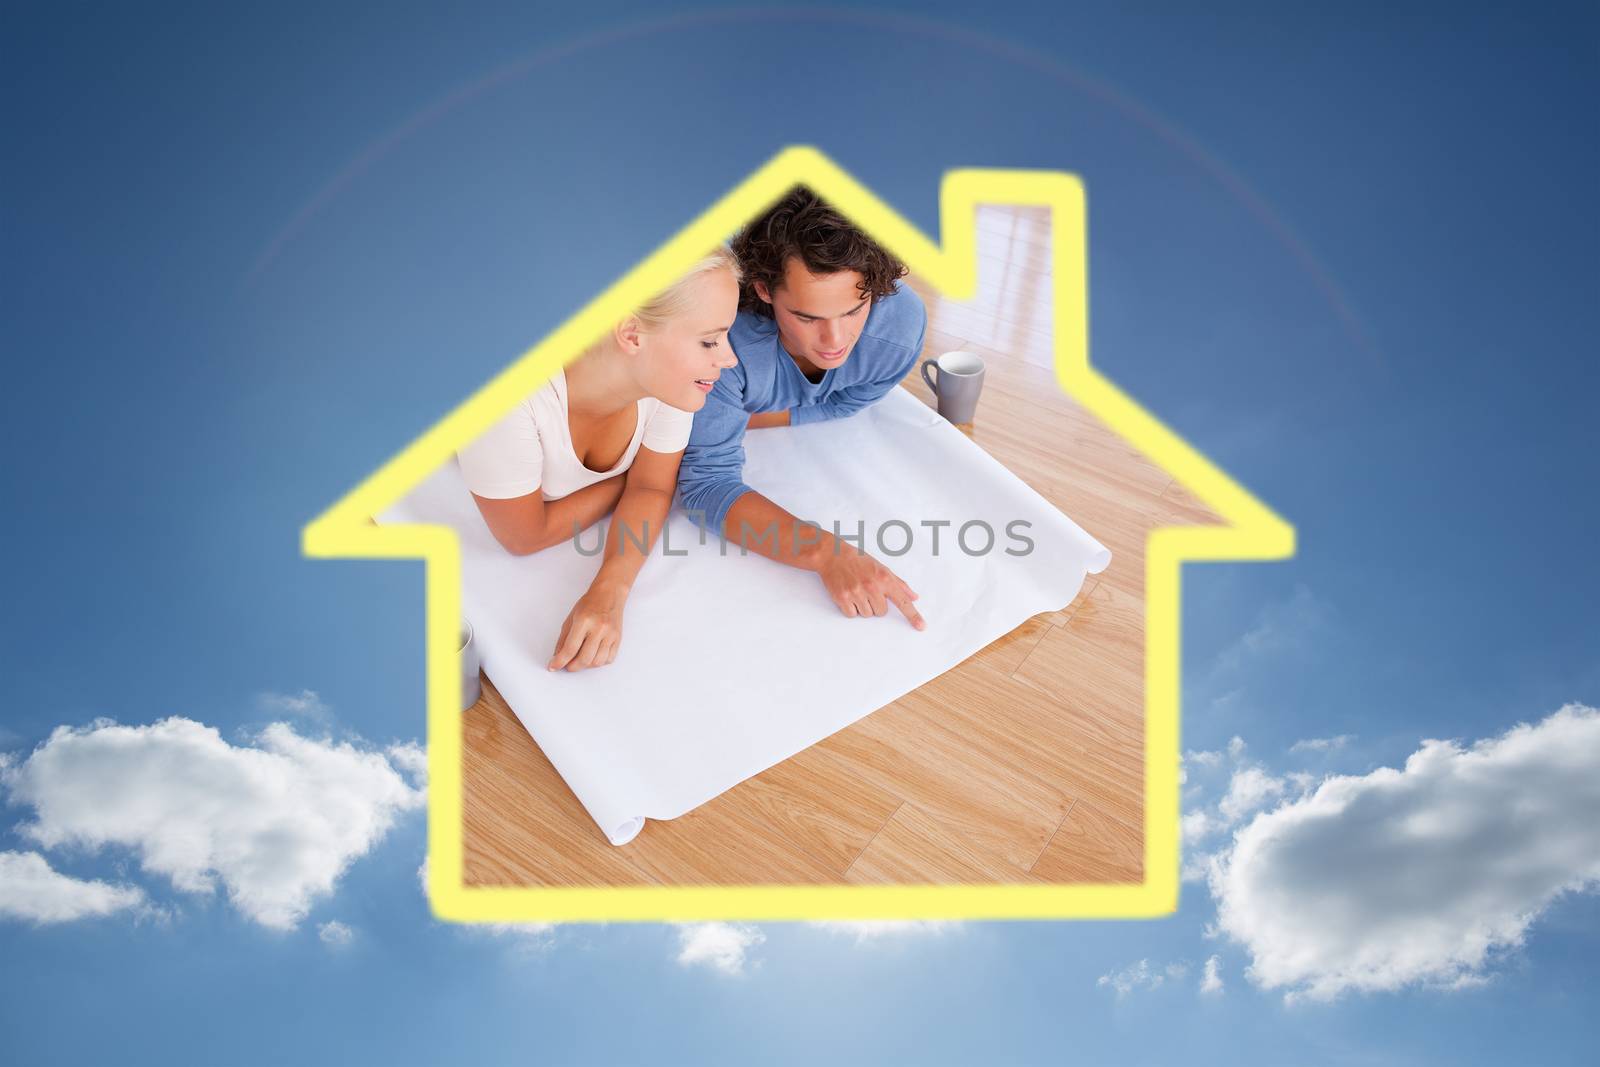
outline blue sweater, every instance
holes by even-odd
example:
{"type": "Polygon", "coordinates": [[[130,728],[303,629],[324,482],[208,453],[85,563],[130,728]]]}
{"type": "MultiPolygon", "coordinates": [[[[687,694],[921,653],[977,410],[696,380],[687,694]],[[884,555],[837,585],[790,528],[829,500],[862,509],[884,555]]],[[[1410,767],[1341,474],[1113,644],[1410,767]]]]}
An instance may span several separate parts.
{"type": "Polygon", "coordinates": [[[775,321],[749,312],[740,312],[728,335],[739,365],[723,371],[702,409],[695,414],[691,435],[680,466],[677,495],[680,505],[697,521],[720,534],[732,504],[751,488],[741,480],[745,458],[743,440],[750,414],[789,409],[791,426],[847,416],[882,398],[904,378],[922,351],[927,319],[921,299],[910,288],[898,283],[895,292],[874,302],[850,356],[841,366],[828,370],[818,383],[809,382],[782,346],[775,321]]]}

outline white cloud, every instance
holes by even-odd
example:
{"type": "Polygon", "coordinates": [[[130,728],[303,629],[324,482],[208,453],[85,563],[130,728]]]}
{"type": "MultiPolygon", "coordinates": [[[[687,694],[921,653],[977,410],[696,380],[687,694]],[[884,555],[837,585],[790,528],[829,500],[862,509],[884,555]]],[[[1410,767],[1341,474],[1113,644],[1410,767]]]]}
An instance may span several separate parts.
{"type": "Polygon", "coordinates": [[[1187,751],[1183,757],[1184,763],[1204,767],[1213,767],[1220,764],[1223,754],[1218,751],[1187,751]]]}
{"type": "MultiPolygon", "coordinates": [[[[1232,714],[1244,703],[1245,692],[1242,687],[1235,686],[1220,693],[1210,698],[1209,704],[1212,712],[1232,714]]],[[[1207,684],[1215,685],[1214,680],[1220,672],[1214,672],[1207,684]]]]}
{"type": "Polygon", "coordinates": [[[533,954],[543,952],[553,947],[555,943],[556,924],[545,922],[518,922],[514,923],[493,923],[469,926],[469,930],[505,940],[519,953],[533,954]]]}
{"type": "MultiPolygon", "coordinates": [[[[1207,706],[1220,720],[1235,720],[1259,703],[1257,670],[1265,664],[1279,671],[1293,663],[1302,663],[1329,636],[1331,612],[1308,588],[1299,585],[1288,598],[1266,605],[1240,636],[1222,649],[1204,672],[1186,688],[1186,699],[1198,706],[1207,706]]],[[[1236,761],[1242,757],[1242,748],[1230,748],[1230,753],[1236,761]]],[[[1235,738],[1234,746],[1243,744],[1235,738]]]]}
{"type": "Polygon", "coordinates": [[[60,727],[25,761],[2,774],[13,801],[33,806],[36,818],[17,830],[46,848],[124,846],[134,850],[145,872],[166,876],[181,892],[212,893],[221,883],[235,909],[267,927],[292,928],[303,919],[316,899],[329,895],[346,867],[384,837],[400,813],[422,806],[425,793],[412,788],[381,753],[363,750],[349,743],[306,739],[282,722],[266,727],[253,747],[229,745],[216,730],[189,719],[172,718],[147,726],[123,726],[104,720],[82,729],[60,727]]]}
{"type": "Polygon", "coordinates": [[[1142,959],[1121,970],[1100,976],[1097,981],[1097,986],[1110,986],[1120,998],[1138,990],[1153,990],[1163,986],[1168,975],[1158,968],[1152,968],[1148,959],[1142,959]]]}
{"type": "MultiPolygon", "coordinates": [[[[1283,778],[1272,775],[1259,764],[1245,764],[1246,743],[1236,735],[1227,745],[1227,758],[1234,764],[1227,788],[1221,800],[1209,811],[1203,805],[1183,813],[1180,826],[1183,844],[1192,846],[1235,827],[1246,817],[1284,794],[1291,782],[1303,792],[1315,781],[1314,776],[1299,771],[1283,778]]],[[[1204,881],[1206,856],[1187,855],[1182,878],[1186,881],[1204,881]]],[[[1221,764],[1223,754],[1218,752],[1188,753],[1187,757],[1207,757],[1194,761],[1209,768],[1221,764]]],[[[1197,798],[1206,792],[1204,785],[1198,785],[1185,794],[1186,799],[1197,798]]]]}
{"type": "Polygon", "coordinates": [[[1289,753],[1307,752],[1330,752],[1340,750],[1353,739],[1353,735],[1343,734],[1332,737],[1297,740],[1289,748],[1289,753]]]}
{"type": "Polygon", "coordinates": [[[1212,855],[1203,853],[1192,853],[1185,850],[1180,871],[1180,881],[1184,883],[1204,883],[1208,880],[1212,855]]]}
{"type": "Polygon", "coordinates": [[[1220,956],[1212,955],[1206,960],[1199,990],[1202,995],[1221,995],[1224,991],[1224,985],[1220,973],[1220,956]]]}
{"type": "Polygon", "coordinates": [[[1202,809],[1196,809],[1183,814],[1181,821],[1182,840],[1187,844],[1203,840],[1224,827],[1218,817],[1202,809]]]}
{"type": "Polygon", "coordinates": [[[1112,988],[1120,999],[1136,991],[1152,991],[1170,983],[1176,985],[1188,977],[1191,965],[1185,960],[1177,960],[1164,965],[1152,965],[1148,959],[1142,959],[1124,968],[1101,976],[1096,981],[1097,986],[1112,988]]]}
{"type": "Polygon", "coordinates": [[[920,920],[911,921],[869,920],[865,921],[820,921],[807,923],[810,927],[832,934],[852,937],[858,946],[887,940],[924,936],[942,936],[962,928],[961,922],[920,920]]]}
{"type": "Polygon", "coordinates": [[[392,745],[386,750],[390,762],[410,776],[417,788],[427,789],[427,758],[426,749],[413,740],[398,744],[392,745]]]}
{"type": "Polygon", "coordinates": [[[332,920],[318,925],[318,937],[324,943],[335,948],[341,948],[347,946],[353,941],[354,931],[345,923],[336,920],[332,920]]]}
{"type": "Polygon", "coordinates": [[[1282,779],[1272,776],[1258,766],[1250,766],[1238,770],[1231,778],[1228,791],[1218,805],[1218,810],[1228,826],[1234,825],[1247,815],[1263,807],[1284,792],[1285,784],[1282,779]]]}
{"type": "Polygon", "coordinates": [[[744,971],[748,952],[765,941],[765,935],[754,926],[721,922],[679,924],[680,949],[677,960],[682,966],[705,965],[729,975],[741,975],[744,971]]]}
{"type": "Polygon", "coordinates": [[[0,918],[19,919],[40,924],[67,922],[90,917],[99,917],[143,907],[146,895],[136,886],[114,884],[96,880],[81,880],[56,872],[38,852],[0,851],[0,918]]]}
{"type": "Polygon", "coordinates": [[[1211,860],[1208,879],[1222,931],[1253,955],[1247,974],[1256,985],[1296,998],[1330,999],[1348,991],[1388,991],[1410,986],[1457,987],[1483,982],[1496,957],[1521,945],[1528,928],[1557,896],[1600,885],[1600,711],[1570,704],[1535,725],[1523,724],[1465,750],[1452,741],[1426,740],[1400,770],[1385,767],[1365,775],[1329,777],[1313,792],[1259,815],[1236,833],[1232,846],[1211,860]]]}
{"type": "Polygon", "coordinates": [[[262,711],[276,715],[289,715],[311,719],[321,722],[331,719],[331,710],[315,691],[303,688],[299,693],[291,694],[268,692],[257,694],[257,705],[262,711]]]}
{"type": "Polygon", "coordinates": [[[1328,613],[1323,603],[1303,585],[1297,587],[1287,600],[1268,605],[1260,614],[1250,629],[1219,655],[1213,667],[1213,677],[1232,675],[1249,661],[1267,655],[1276,655],[1306,647],[1314,635],[1322,629],[1327,620],[1328,613]]]}

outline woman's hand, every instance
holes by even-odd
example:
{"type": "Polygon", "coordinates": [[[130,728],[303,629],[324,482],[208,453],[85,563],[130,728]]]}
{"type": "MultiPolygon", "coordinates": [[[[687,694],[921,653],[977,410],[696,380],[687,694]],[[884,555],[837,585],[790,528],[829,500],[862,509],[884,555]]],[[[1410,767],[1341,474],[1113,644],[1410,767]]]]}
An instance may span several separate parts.
{"type": "Polygon", "coordinates": [[[574,671],[610,664],[615,658],[620,641],[623,610],[628,592],[627,587],[597,581],[575,605],[563,624],[554,653],[546,669],[574,671]]]}

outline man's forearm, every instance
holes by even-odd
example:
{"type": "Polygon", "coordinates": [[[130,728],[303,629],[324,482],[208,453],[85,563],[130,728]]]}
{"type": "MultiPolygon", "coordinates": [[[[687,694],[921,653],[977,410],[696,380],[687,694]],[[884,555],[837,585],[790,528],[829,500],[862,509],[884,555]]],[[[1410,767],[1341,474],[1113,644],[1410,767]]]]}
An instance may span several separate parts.
{"type": "Polygon", "coordinates": [[[799,519],[755,491],[745,491],[729,506],[724,523],[724,538],[777,562],[816,573],[837,607],[848,617],[883,616],[892,604],[917,631],[927,626],[914,604],[918,594],[888,568],[843,537],[821,530],[817,524],[799,519]]]}
{"type": "Polygon", "coordinates": [[[791,425],[791,415],[789,409],[780,411],[762,412],[750,415],[747,425],[747,429],[756,429],[787,426],[791,425]]]}
{"type": "Polygon", "coordinates": [[[780,506],[758,493],[751,491],[740,496],[728,510],[724,524],[724,537],[727,541],[780,563],[816,572],[829,557],[847,550],[837,537],[812,523],[797,518],[780,506]]]}

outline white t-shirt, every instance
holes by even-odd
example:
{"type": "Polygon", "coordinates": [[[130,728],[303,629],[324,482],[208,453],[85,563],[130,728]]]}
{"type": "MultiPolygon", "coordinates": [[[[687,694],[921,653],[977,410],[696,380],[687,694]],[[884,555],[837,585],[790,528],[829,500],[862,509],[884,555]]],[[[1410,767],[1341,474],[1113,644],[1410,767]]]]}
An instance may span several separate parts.
{"type": "Polygon", "coordinates": [[[629,469],[641,445],[659,453],[674,453],[686,448],[694,416],[647,396],[639,400],[636,426],[629,444],[614,467],[601,473],[585,467],[575,452],[570,433],[565,373],[558,370],[554,377],[458,453],[461,471],[470,490],[481,498],[512,499],[542,489],[544,498],[555,500],[629,469]]]}

